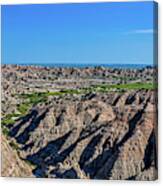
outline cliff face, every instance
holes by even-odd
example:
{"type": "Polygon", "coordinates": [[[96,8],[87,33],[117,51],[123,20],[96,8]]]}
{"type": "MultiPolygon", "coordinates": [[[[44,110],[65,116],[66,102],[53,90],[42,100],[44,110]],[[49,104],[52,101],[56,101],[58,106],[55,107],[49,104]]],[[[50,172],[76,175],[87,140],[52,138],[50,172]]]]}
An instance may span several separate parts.
{"type": "MultiPolygon", "coordinates": [[[[130,88],[121,91],[119,87],[124,87],[124,85],[118,86],[118,90],[111,89],[104,85],[87,90],[82,88],[80,91],[69,90],[60,88],[62,92],[50,92],[42,94],[22,94],[18,96],[12,93],[18,90],[22,93],[27,85],[24,80],[20,80],[20,68],[16,77],[15,88],[12,84],[13,82],[7,78],[7,73],[3,80],[8,82],[9,86],[3,85],[4,93],[4,97],[8,96],[7,102],[3,102],[4,106],[9,105],[8,99],[13,103],[9,108],[5,107],[4,117],[2,121],[3,130],[6,134],[2,136],[2,176],[39,177],[60,178],[107,179],[140,180],[153,180],[157,178],[157,160],[156,141],[157,129],[156,96],[155,91],[146,85],[145,88],[133,88],[134,84],[124,84],[130,88]],[[14,114],[7,114],[9,111],[14,110],[14,114]]],[[[36,90],[38,85],[36,80],[41,80],[36,78],[34,88],[31,90],[36,90]]],[[[142,86],[140,83],[135,86],[142,86]]],[[[76,86],[74,78],[74,86],[76,86]]],[[[108,79],[103,80],[108,82],[108,79]]]]}

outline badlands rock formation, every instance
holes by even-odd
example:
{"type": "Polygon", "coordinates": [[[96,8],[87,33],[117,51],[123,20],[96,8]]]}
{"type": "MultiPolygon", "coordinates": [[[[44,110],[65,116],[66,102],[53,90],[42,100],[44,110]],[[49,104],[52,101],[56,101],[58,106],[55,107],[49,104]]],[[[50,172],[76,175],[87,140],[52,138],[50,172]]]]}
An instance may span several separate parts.
{"type": "Polygon", "coordinates": [[[69,69],[52,69],[37,67],[3,66],[3,79],[2,86],[3,90],[2,101],[2,128],[3,132],[2,141],[2,176],[11,176],[61,178],[105,179],[142,180],[153,180],[157,178],[157,123],[156,94],[155,89],[150,86],[153,79],[154,72],[154,68],[144,69],[121,70],[105,68],[69,69]],[[67,76],[69,81],[65,81],[67,76]],[[114,84],[119,86],[109,86],[114,84]],[[91,89],[90,86],[97,87],[91,89]]]}

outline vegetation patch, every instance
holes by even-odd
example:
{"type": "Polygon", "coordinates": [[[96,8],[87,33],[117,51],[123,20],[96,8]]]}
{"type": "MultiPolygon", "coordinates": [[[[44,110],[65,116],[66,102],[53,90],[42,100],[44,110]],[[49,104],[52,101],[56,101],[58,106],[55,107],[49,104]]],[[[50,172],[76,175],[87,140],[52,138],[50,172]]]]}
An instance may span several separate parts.
{"type": "Polygon", "coordinates": [[[127,84],[120,84],[106,85],[108,84],[104,85],[96,85],[95,84],[94,89],[98,91],[98,90],[101,91],[99,90],[104,91],[108,91],[112,89],[117,89],[117,90],[121,89],[130,90],[141,90],[139,89],[151,90],[156,88],[156,85],[152,83],[129,83],[127,84]]]}
{"type": "Polygon", "coordinates": [[[17,109],[21,114],[19,115],[23,115],[22,116],[26,114],[30,108],[31,106],[31,104],[27,102],[23,103],[19,105],[18,105],[17,109]]]}
{"type": "Polygon", "coordinates": [[[17,118],[26,115],[30,108],[35,105],[39,103],[45,102],[47,101],[49,96],[61,96],[67,94],[73,95],[74,94],[83,94],[93,92],[100,92],[117,91],[122,92],[126,90],[138,90],[143,89],[148,90],[152,90],[156,88],[157,88],[157,84],[151,83],[130,83],[126,84],[114,84],[110,85],[106,84],[95,85],[90,87],[78,89],[67,89],[59,91],[53,92],[36,92],[29,94],[24,94],[18,95],[25,100],[24,101],[24,102],[16,107],[19,113],[14,113],[6,115],[2,120],[3,130],[5,134],[8,134],[8,129],[5,127],[3,126],[6,126],[14,124],[17,118]]]}
{"type": "Polygon", "coordinates": [[[35,92],[37,93],[27,94],[21,94],[20,97],[28,100],[27,103],[31,105],[35,105],[41,102],[42,102],[46,101],[46,97],[45,94],[47,93],[41,93],[35,92]]]}
{"type": "Polygon", "coordinates": [[[28,100],[28,101],[25,105],[21,105],[18,109],[21,113],[23,113],[27,111],[29,106],[37,104],[41,102],[43,102],[47,101],[49,95],[50,96],[61,96],[67,94],[84,94],[90,92],[104,92],[109,91],[113,89],[118,90],[122,90],[124,89],[129,90],[134,89],[132,90],[147,89],[145,90],[154,89],[156,86],[152,83],[129,83],[127,84],[114,84],[110,85],[106,84],[95,85],[90,87],[78,89],[67,89],[59,91],[54,92],[50,92],[38,93],[38,92],[30,94],[21,94],[21,97],[28,100]]]}
{"type": "Polygon", "coordinates": [[[2,133],[6,136],[10,135],[9,134],[9,129],[7,128],[3,125],[2,126],[2,133]]]}
{"type": "Polygon", "coordinates": [[[20,115],[16,113],[11,113],[13,114],[8,114],[3,118],[1,122],[2,122],[2,125],[9,125],[14,124],[15,120],[15,119],[12,118],[19,117],[20,115]]]}
{"type": "Polygon", "coordinates": [[[25,116],[31,107],[31,104],[24,102],[26,103],[23,103],[17,106],[18,113],[12,113],[8,114],[3,118],[2,118],[1,122],[2,126],[2,130],[3,134],[7,135],[7,137],[9,133],[9,129],[10,125],[13,125],[16,121],[19,118],[25,116]]]}
{"type": "Polygon", "coordinates": [[[112,88],[126,89],[130,89],[128,90],[132,89],[135,90],[133,89],[139,90],[140,89],[144,89],[149,90],[154,89],[154,84],[152,83],[133,83],[129,84],[124,84],[116,85],[112,85],[112,88]]]}

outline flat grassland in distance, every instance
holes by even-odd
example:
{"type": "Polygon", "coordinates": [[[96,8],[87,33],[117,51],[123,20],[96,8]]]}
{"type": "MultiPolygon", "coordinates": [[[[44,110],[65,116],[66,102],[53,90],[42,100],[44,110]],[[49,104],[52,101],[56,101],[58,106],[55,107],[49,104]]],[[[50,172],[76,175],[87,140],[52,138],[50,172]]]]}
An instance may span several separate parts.
{"type": "Polygon", "coordinates": [[[2,176],[13,176],[63,178],[112,179],[119,179],[152,180],[157,178],[157,159],[155,138],[156,134],[155,128],[157,124],[157,112],[156,105],[157,101],[156,92],[157,87],[156,78],[156,69],[151,67],[146,67],[139,69],[123,69],[102,67],[64,68],[55,68],[34,66],[2,65],[2,115],[1,119],[3,136],[2,153],[2,176]],[[8,163],[9,159],[12,161],[12,172],[8,163]]]}

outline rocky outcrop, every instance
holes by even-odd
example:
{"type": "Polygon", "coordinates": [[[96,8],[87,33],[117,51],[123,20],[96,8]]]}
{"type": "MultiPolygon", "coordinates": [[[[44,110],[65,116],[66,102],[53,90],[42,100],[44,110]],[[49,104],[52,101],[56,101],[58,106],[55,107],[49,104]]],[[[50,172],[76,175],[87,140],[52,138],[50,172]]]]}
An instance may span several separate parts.
{"type": "Polygon", "coordinates": [[[1,176],[8,177],[34,177],[34,175],[32,173],[32,168],[34,168],[30,165],[29,165],[19,157],[19,156],[16,149],[14,148],[17,146],[13,146],[13,143],[11,143],[9,144],[6,138],[2,134],[1,139],[2,140],[1,147],[2,154],[1,165],[2,163],[1,170],[1,176]]]}
{"type": "Polygon", "coordinates": [[[26,160],[35,166],[33,173],[36,177],[67,178],[79,178],[102,179],[132,179],[153,180],[156,176],[157,168],[155,146],[156,145],[155,138],[154,128],[156,124],[156,111],[152,101],[152,96],[154,92],[150,91],[137,91],[135,99],[131,99],[135,92],[131,91],[126,93],[118,95],[108,94],[97,94],[90,99],[87,95],[85,98],[71,96],[71,99],[65,96],[64,98],[58,100],[54,99],[48,106],[40,105],[33,107],[27,115],[13,125],[10,129],[10,136],[15,139],[20,148],[19,154],[22,159],[26,160]],[[143,99],[144,94],[147,96],[143,99]],[[145,101],[140,101],[140,99],[145,101]]]}
{"type": "Polygon", "coordinates": [[[135,82],[134,76],[138,77],[136,81],[148,82],[147,78],[152,79],[153,68],[145,69],[136,69],[124,70],[104,68],[58,68],[47,68],[34,67],[12,66],[3,66],[3,79],[2,86],[3,90],[2,101],[3,126],[7,132],[2,137],[2,176],[40,177],[57,178],[98,179],[142,180],[152,180],[157,179],[157,139],[157,107],[156,92],[151,88],[134,88],[130,87],[124,90],[111,89],[99,89],[103,86],[108,84],[119,85],[122,81],[135,82]],[[100,83],[101,86],[86,92],[78,92],[78,88],[84,90],[94,85],[95,87],[100,83]],[[42,92],[48,93],[45,100],[43,96],[42,92]],[[121,77],[125,75],[131,78],[127,80],[121,77]],[[27,99],[21,96],[29,92],[27,99]],[[147,74],[146,78],[143,73],[147,74]],[[68,89],[72,86],[73,89],[68,89]],[[55,90],[59,91],[56,94],[55,90]]]}

